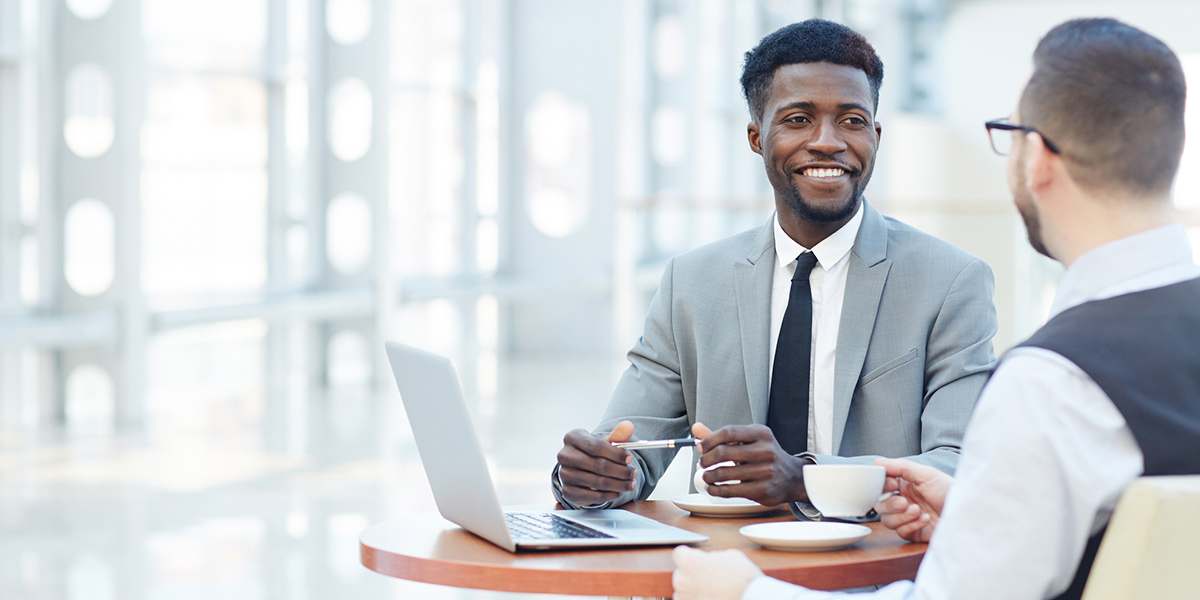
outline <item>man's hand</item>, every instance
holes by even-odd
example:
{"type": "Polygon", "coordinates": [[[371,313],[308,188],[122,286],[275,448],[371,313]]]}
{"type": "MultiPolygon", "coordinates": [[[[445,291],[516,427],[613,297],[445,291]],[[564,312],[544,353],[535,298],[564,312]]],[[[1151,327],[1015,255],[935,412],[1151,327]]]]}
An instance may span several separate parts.
{"type": "Polygon", "coordinates": [[[726,461],[733,461],[734,466],[715,468],[704,473],[703,478],[708,485],[723,481],[737,480],[741,483],[708,486],[708,494],[722,497],[742,497],[770,506],[792,501],[808,501],[803,485],[802,466],[806,464],[804,460],[788,454],[780,447],[769,428],[763,425],[727,426],[710,433],[706,426],[698,423],[693,426],[693,434],[702,440],[697,447],[701,450],[700,467],[707,467],[726,461]]]}
{"type": "Polygon", "coordinates": [[[883,524],[905,539],[914,542],[928,542],[936,526],[953,478],[940,470],[904,459],[890,459],[878,458],[875,463],[885,467],[887,474],[884,492],[900,492],[879,502],[875,506],[883,524]]]}
{"type": "Polygon", "coordinates": [[[564,438],[564,446],[557,455],[563,497],[578,506],[592,506],[616,499],[623,493],[636,489],[636,467],[632,465],[633,457],[627,450],[615,447],[610,443],[630,441],[635,426],[629,421],[621,421],[605,439],[581,429],[569,431],[564,438]]]}
{"type": "Polygon", "coordinates": [[[674,551],[673,556],[676,566],[672,579],[675,600],[740,600],[747,586],[756,578],[764,574],[742,551],[732,549],[714,552],[707,552],[684,546],[678,546],[674,551]]]}

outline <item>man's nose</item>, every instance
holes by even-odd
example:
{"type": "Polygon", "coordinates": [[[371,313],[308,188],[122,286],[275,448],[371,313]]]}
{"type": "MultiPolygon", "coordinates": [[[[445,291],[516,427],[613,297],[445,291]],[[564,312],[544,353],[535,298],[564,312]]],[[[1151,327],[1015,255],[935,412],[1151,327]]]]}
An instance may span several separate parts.
{"type": "Polygon", "coordinates": [[[846,149],[847,146],[836,123],[831,121],[826,121],[819,124],[813,133],[813,137],[808,144],[808,149],[826,154],[832,154],[846,149]]]}

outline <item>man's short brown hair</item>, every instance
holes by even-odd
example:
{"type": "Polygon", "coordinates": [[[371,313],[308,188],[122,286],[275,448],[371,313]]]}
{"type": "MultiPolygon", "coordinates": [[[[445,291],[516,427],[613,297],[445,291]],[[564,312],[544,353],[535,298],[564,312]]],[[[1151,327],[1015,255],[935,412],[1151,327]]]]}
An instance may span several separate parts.
{"type": "Polygon", "coordinates": [[[1175,54],[1161,40],[1121,22],[1107,18],[1071,20],[1054,28],[1040,41],[1034,54],[1034,72],[1020,99],[1020,120],[1035,128],[1059,148],[1072,178],[1086,189],[1143,194],[1168,193],[1177,172],[1184,143],[1184,118],[1186,86],[1181,65],[1175,54]]]}

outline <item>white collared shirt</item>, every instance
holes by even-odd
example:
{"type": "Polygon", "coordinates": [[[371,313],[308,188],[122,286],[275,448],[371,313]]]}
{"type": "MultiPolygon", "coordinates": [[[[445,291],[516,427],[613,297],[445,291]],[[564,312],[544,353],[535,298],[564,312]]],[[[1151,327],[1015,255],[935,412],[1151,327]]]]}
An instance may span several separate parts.
{"type": "MultiPolygon", "coordinates": [[[[810,366],[809,392],[812,408],[809,414],[808,449],[815,454],[833,454],[833,403],[836,348],[849,262],[849,255],[857,236],[863,217],[863,210],[861,202],[855,215],[838,230],[811,248],[818,262],[809,276],[812,298],[812,358],[810,366]]],[[[776,214],[774,221],[774,234],[776,255],[771,302],[770,343],[770,375],[773,375],[775,351],[782,322],[789,300],[792,277],[795,271],[798,256],[806,250],[783,231],[776,214]]]]}
{"type": "MultiPolygon", "coordinates": [[[[896,582],[870,595],[854,595],[860,599],[983,600],[1041,599],[1056,596],[1068,587],[1089,537],[1106,525],[1124,488],[1144,471],[1142,452],[1120,412],[1093,380],[1065,357],[1045,349],[1027,347],[1010,350],[984,390],[966,432],[956,478],[915,582],[896,582]]],[[[1160,287],[1200,277],[1184,228],[1176,224],[1151,230],[1098,247],[1078,258],[1062,277],[1051,314],[1056,314],[1085,302],[1160,287]]],[[[826,598],[831,596],[761,576],[752,582],[743,595],[744,600],[826,598]]]]}

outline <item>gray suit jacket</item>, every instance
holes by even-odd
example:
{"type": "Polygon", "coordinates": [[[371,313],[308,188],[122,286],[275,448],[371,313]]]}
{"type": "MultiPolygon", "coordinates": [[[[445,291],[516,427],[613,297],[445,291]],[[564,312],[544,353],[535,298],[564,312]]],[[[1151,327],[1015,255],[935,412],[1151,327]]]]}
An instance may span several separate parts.
{"type": "MultiPolygon", "coordinates": [[[[997,328],[991,268],[983,261],[943,241],[881,214],[864,201],[862,223],[850,256],[835,362],[833,446],[836,456],[814,455],[819,463],[872,462],[875,456],[907,457],[953,474],[965,428],[978,395],[996,361],[991,342],[997,328]]],[[[623,418],[635,423],[635,440],[687,437],[691,424],[699,420],[714,430],[729,424],[766,423],[769,387],[770,309],[774,260],[773,220],[762,226],[671,258],[646,318],[644,333],[628,354],[630,365],[621,378],[596,433],[607,433],[623,418]]],[[[647,498],[674,457],[670,450],[633,452],[642,474],[639,488],[613,504],[647,498]]]]}

